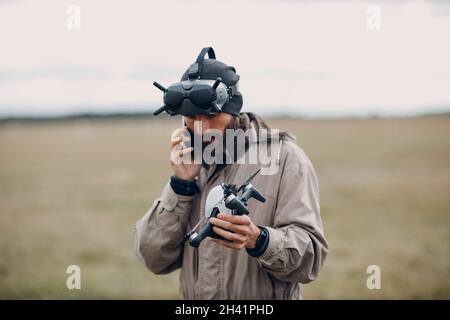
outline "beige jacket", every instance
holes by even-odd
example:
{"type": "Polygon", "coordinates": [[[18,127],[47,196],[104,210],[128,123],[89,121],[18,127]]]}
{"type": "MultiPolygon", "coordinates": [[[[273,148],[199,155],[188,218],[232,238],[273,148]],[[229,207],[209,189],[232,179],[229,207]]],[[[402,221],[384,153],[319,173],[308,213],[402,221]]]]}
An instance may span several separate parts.
{"type": "MultiPolygon", "coordinates": [[[[265,204],[250,198],[248,206],[250,212],[249,216],[256,225],[264,226],[269,230],[270,240],[267,248],[263,255],[256,258],[248,255],[245,249],[237,250],[226,248],[214,243],[208,238],[203,241],[198,249],[193,248],[186,242],[177,246],[177,242],[193,227],[204,214],[205,201],[209,191],[220,183],[233,183],[238,185],[257,170],[260,166],[256,164],[231,164],[216,172],[216,164],[208,168],[202,167],[197,181],[201,192],[193,196],[182,196],[175,193],[168,182],[165,186],[160,197],[155,200],[152,206],[134,227],[136,255],[145,262],[146,267],[157,275],[169,273],[181,267],[181,291],[185,299],[301,299],[301,283],[308,283],[317,277],[327,255],[328,245],[324,235],[320,213],[318,181],[313,166],[308,158],[292,137],[288,137],[277,144],[279,152],[272,152],[271,156],[278,157],[279,166],[277,172],[271,175],[257,175],[251,183],[267,197],[265,204]]],[[[254,131],[257,126],[253,121],[248,129],[254,131]]],[[[254,148],[257,144],[252,144],[249,148],[254,148]]]]}

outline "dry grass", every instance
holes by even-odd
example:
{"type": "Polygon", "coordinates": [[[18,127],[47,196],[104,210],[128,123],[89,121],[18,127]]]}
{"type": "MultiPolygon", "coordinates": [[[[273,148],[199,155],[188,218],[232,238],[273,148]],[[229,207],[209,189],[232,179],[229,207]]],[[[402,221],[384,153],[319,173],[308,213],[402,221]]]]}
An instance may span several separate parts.
{"type": "MultiPolygon", "coordinates": [[[[44,123],[8,123],[0,126],[0,298],[124,298],[128,299],[179,298],[178,272],[165,276],[152,275],[134,258],[132,228],[152,202],[171,173],[167,161],[168,135],[180,122],[143,120],[92,120],[44,123]],[[68,291],[65,286],[67,265],[78,264],[82,270],[82,290],[68,291]]],[[[331,247],[330,255],[318,280],[304,287],[304,295],[306,299],[326,298],[450,298],[450,195],[450,116],[411,119],[332,120],[310,121],[287,119],[271,119],[267,122],[274,127],[289,130],[297,135],[299,143],[312,159],[318,173],[321,190],[321,204],[326,233],[331,247]],[[380,265],[382,272],[382,289],[371,291],[366,288],[366,267],[371,264],[380,265]]]]}

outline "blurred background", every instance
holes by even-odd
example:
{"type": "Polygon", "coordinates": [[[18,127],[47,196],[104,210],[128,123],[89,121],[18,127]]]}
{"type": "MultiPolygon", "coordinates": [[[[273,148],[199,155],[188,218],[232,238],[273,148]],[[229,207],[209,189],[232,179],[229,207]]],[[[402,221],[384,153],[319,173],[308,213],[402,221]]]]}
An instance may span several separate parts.
{"type": "Polygon", "coordinates": [[[322,216],[331,251],[318,280],[303,287],[305,299],[365,299],[450,298],[450,43],[450,2],[438,1],[174,1],[0,0],[0,298],[46,299],[101,298],[148,299],[181,299],[178,272],[162,276],[152,275],[134,256],[132,227],[147,210],[171,174],[168,156],[170,131],[180,126],[180,118],[150,115],[162,102],[161,92],[152,86],[154,79],[165,85],[177,82],[203,46],[213,46],[218,59],[235,67],[241,78],[240,89],[244,98],[243,112],[253,111],[264,117],[271,127],[293,132],[315,166],[319,178],[322,216]],[[80,265],[82,290],[66,289],[66,267],[80,265]],[[381,267],[381,290],[369,290],[366,285],[368,265],[381,267]]]}

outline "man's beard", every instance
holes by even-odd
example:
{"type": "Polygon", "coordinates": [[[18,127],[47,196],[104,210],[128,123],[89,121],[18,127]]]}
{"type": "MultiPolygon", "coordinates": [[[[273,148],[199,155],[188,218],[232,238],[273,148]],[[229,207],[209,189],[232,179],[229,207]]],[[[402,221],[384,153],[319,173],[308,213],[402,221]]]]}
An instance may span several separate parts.
{"type": "MultiPolygon", "coordinates": [[[[236,162],[237,157],[238,153],[236,143],[237,141],[235,137],[233,142],[227,141],[227,130],[232,130],[243,129],[244,132],[248,128],[240,128],[240,121],[239,117],[233,117],[229,123],[221,134],[211,135],[208,140],[204,139],[205,134],[200,135],[192,131],[188,128],[190,134],[191,140],[191,146],[194,147],[194,152],[200,153],[200,150],[195,149],[200,141],[201,145],[201,162],[205,164],[204,160],[205,150],[209,145],[208,155],[212,156],[222,163],[236,162]],[[215,156],[215,151],[220,152],[220,155],[215,156]],[[232,154],[234,159],[231,159],[231,155],[232,154]],[[210,146],[211,144],[215,144],[214,146],[210,146]],[[229,148],[233,148],[233,150],[229,150],[229,148]]],[[[245,152],[248,146],[248,142],[246,138],[245,146],[245,150],[240,150],[245,152]]],[[[192,154],[192,159],[200,155],[196,155],[192,154]]],[[[197,157],[196,161],[196,162],[199,160],[197,157]]]]}

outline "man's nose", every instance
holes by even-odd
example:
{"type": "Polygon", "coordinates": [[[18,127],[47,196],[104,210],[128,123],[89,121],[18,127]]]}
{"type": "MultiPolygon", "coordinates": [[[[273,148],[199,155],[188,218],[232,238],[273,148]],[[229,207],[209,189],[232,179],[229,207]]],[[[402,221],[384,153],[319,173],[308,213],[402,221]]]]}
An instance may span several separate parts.
{"type": "Polygon", "coordinates": [[[193,125],[192,131],[197,134],[203,136],[203,132],[208,128],[207,116],[203,115],[197,115],[191,118],[194,120],[193,125]]]}
{"type": "Polygon", "coordinates": [[[206,121],[210,118],[206,115],[205,115],[199,114],[201,115],[196,115],[195,120],[198,121],[206,121]]]}

